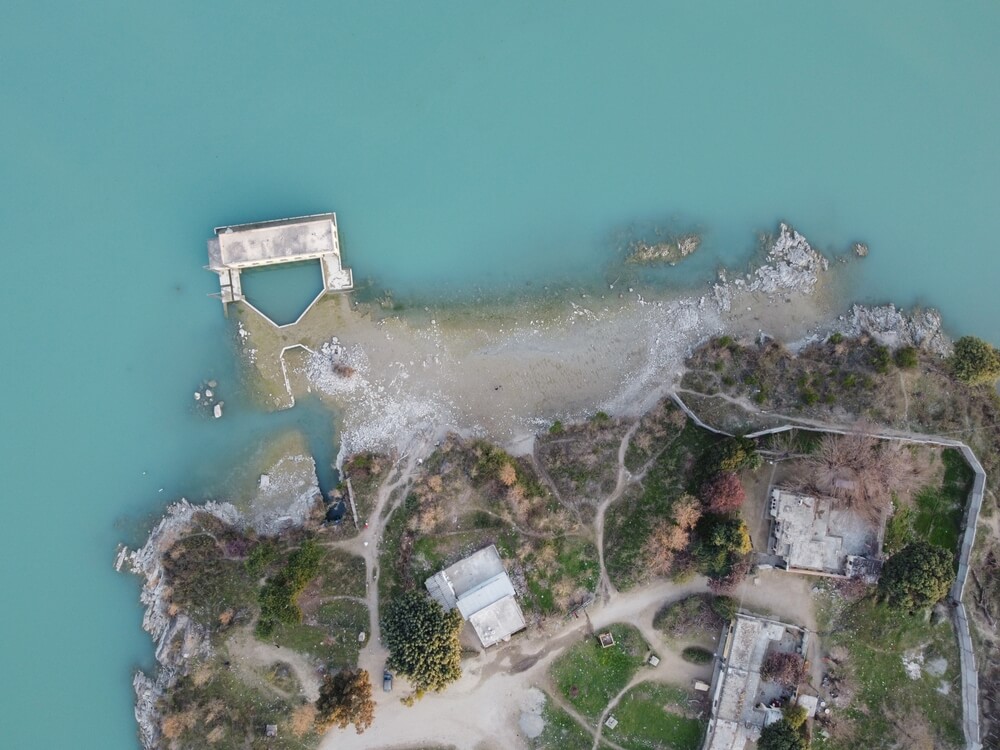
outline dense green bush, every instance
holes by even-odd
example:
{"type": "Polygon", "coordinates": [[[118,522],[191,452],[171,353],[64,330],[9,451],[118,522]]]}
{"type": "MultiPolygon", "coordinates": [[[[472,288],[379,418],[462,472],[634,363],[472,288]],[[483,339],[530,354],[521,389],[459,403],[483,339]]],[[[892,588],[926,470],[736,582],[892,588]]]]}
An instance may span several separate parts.
{"type": "Polygon", "coordinates": [[[694,478],[698,486],[710,480],[720,473],[736,473],[746,469],[758,469],[762,464],[762,459],[757,451],[755,442],[751,439],[739,437],[728,437],[714,443],[704,451],[698,462],[694,478]]]}
{"type": "Polygon", "coordinates": [[[694,556],[700,570],[706,575],[712,578],[722,578],[729,574],[736,560],[746,555],[752,549],[748,530],[742,518],[707,514],[698,522],[697,529],[698,539],[694,547],[694,556]]]}
{"type": "Polygon", "coordinates": [[[784,718],[793,729],[800,729],[805,723],[808,717],[808,712],[804,706],[798,705],[789,705],[783,710],[784,718]]]}
{"type": "Polygon", "coordinates": [[[683,649],[681,654],[682,658],[689,662],[697,664],[706,664],[712,661],[713,657],[713,653],[706,649],[695,646],[691,646],[683,649]]]}
{"type": "Polygon", "coordinates": [[[719,617],[728,622],[734,618],[738,609],[738,603],[734,598],[724,595],[718,595],[713,598],[711,602],[712,609],[719,617]]]}
{"type": "Polygon", "coordinates": [[[875,371],[881,374],[885,374],[889,372],[893,360],[888,348],[881,345],[875,345],[870,352],[870,364],[875,371]]]}
{"type": "Polygon", "coordinates": [[[809,741],[801,730],[805,727],[797,729],[786,719],[782,719],[763,729],[757,744],[758,750],[806,750],[809,746],[809,741]]]}
{"type": "Polygon", "coordinates": [[[911,369],[917,366],[919,361],[918,356],[918,350],[913,346],[905,346],[898,349],[894,355],[894,359],[897,366],[903,369],[911,369]]]}
{"type": "Polygon", "coordinates": [[[909,544],[889,559],[885,565],[879,583],[879,590],[891,606],[911,610],[927,608],[946,596],[955,578],[953,553],[922,541],[909,544]]]}
{"type": "Polygon", "coordinates": [[[301,622],[302,613],[296,602],[297,597],[305,587],[319,572],[319,564],[323,554],[322,549],[313,539],[304,542],[300,547],[290,554],[285,566],[261,587],[258,598],[261,608],[261,612],[256,628],[257,635],[262,638],[271,635],[279,623],[294,624],[301,622]]]}
{"type": "Polygon", "coordinates": [[[710,594],[692,594],[678,600],[667,603],[654,615],[653,626],[670,638],[685,640],[699,638],[710,632],[716,632],[723,626],[723,618],[714,610],[714,597],[710,594]]]}
{"type": "Polygon", "coordinates": [[[389,601],[382,619],[382,636],[390,655],[389,665],[408,677],[419,698],[426,691],[440,691],[461,676],[461,648],[459,636],[463,623],[461,613],[456,609],[446,612],[441,605],[423,593],[412,591],[389,601]]]}
{"type": "Polygon", "coordinates": [[[988,343],[976,337],[970,336],[963,336],[955,344],[951,364],[953,372],[958,379],[971,384],[990,383],[1000,378],[1000,352],[988,343]]]}

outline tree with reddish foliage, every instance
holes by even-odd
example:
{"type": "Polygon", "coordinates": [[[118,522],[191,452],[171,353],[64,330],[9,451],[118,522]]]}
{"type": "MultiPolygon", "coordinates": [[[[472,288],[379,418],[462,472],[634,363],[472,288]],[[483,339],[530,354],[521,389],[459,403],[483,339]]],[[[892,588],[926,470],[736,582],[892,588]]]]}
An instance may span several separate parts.
{"type": "Polygon", "coordinates": [[[736,473],[727,472],[718,474],[702,486],[701,493],[701,499],[710,512],[720,514],[735,512],[741,507],[746,497],[745,491],[736,473]]]}
{"type": "Polygon", "coordinates": [[[805,671],[803,657],[795,653],[771,651],[765,658],[761,671],[761,676],[764,680],[778,683],[788,687],[796,687],[803,679],[805,671]]]}

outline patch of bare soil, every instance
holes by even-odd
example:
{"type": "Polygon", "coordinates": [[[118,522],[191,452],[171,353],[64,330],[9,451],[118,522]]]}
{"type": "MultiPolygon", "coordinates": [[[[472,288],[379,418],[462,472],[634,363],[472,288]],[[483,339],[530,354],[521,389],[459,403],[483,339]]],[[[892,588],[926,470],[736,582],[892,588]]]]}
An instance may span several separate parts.
{"type": "Polygon", "coordinates": [[[618,478],[618,449],[630,423],[599,414],[582,423],[567,426],[561,430],[540,436],[536,440],[536,455],[555,484],[561,496],[577,505],[596,506],[602,498],[614,491],[618,478]]]}
{"type": "Polygon", "coordinates": [[[244,628],[232,634],[226,643],[226,648],[233,666],[248,680],[259,681],[259,669],[269,669],[277,662],[285,663],[293,670],[304,695],[308,701],[313,702],[319,697],[320,680],[317,674],[315,665],[300,653],[256,640],[248,629],[244,628]]]}

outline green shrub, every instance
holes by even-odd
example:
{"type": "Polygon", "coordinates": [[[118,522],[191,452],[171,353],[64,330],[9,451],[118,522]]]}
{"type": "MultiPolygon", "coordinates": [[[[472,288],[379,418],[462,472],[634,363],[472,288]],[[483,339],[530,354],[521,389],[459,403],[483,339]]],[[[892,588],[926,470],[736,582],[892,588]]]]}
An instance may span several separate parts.
{"type": "Polygon", "coordinates": [[[302,622],[302,613],[295,600],[308,583],[319,573],[319,564],[323,554],[322,548],[314,540],[310,539],[290,554],[285,566],[261,587],[258,598],[261,608],[261,613],[256,628],[257,636],[263,638],[272,634],[278,623],[295,624],[302,622]]]}
{"type": "Polygon", "coordinates": [[[898,367],[904,369],[911,369],[916,367],[918,363],[918,350],[913,346],[904,346],[897,350],[894,355],[895,362],[898,367]]]}
{"type": "Polygon", "coordinates": [[[971,384],[977,384],[993,382],[1000,378],[1000,352],[988,343],[976,337],[970,336],[963,336],[956,342],[951,360],[952,371],[958,379],[971,384]]]}
{"type": "Polygon", "coordinates": [[[701,456],[694,479],[698,486],[711,479],[718,473],[735,473],[745,469],[757,469],[762,465],[763,461],[757,451],[755,442],[751,439],[739,437],[728,437],[712,444],[701,456]]]}
{"type": "Polygon", "coordinates": [[[549,434],[554,436],[564,434],[565,430],[563,423],[559,420],[555,420],[552,424],[549,429],[549,434]]]}
{"type": "Polygon", "coordinates": [[[719,617],[728,622],[734,618],[738,609],[738,602],[730,596],[720,595],[714,597],[711,602],[712,609],[719,617]]]}
{"type": "Polygon", "coordinates": [[[611,418],[605,411],[597,411],[590,419],[591,424],[598,426],[605,426],[611,423],[611,418]]]}
{"type": "Polygon", "coordinates": [[[803,404],[810,406],[815,405],[819,400],[819,394],[814,390],[810,388],[805,388],[800,391],[800,398],[803,404]]]}
{"type": "Polygon", "coordinates": [[[841,343],[844,339],[843,333],[837,332],[833,332],[828,338],[828,342],[835,345],[841,343]]]}
{"type": "Polygon", "coordinates": [[[259,577],[278,556],[278,548],[274,541],[270,539],[266,539],[257,544],[251,551],[245,563],[246,569],[249,574],[254,577],[259,577]]]}
{"type": "Polygon", "coordinates": [[[881,345],[877,345],[872,348],[869,361],[874,370],[881,374],[888,373],[892,362],[892,357],[888,348],[881,345]]]}
{"type": "Polygon", "coordinates": [[[681,655],[684,660],[696,664],[706,664],[712,661],[714,655],[711,651],[697,646],[690,646],[683,649],[681,655]]]}
{"type": "Polygon", "coordinates": [[[804,725],[808,717],[808,713],[805,707],[800,705],[790,705],[785,708],[783,712],[785,721],[794,729],[798,729],[804,725]]]}
{"type": "Polygon", "coordinates": [[[884,567],[879,583],[880,591],[891,606],[909,610],[926,609],[946,596],[955,578],[954,557],[952,552],[925,542],[916,542],[908,545],[888,560],[884,567]]]}
{"type": "Polygon", "coordinates": [[[913,538],[913,522],[914,512],[910,506],[897,507],[894,501],[894,512],[889,518],[886,524],[883,546],[883,552],[890,556],[902,550],[913,538]]]}
{"type": "Polygon", "coordinates": [[[764,728],[758,741],[757,746],[758,750],[807,750],[809,743],[801,730],[793,727],[785,718],[764,728]]]}
{"type": "Polygon", "coordinates": [[[712,578],[723,578],[731,572],[736,561],[748,553],[752,546],[746,524],[738,517],[734,517],[706,514],[698,523],[696,528],[698,539],[693,549],[694,557],[701,572],[712,578]]]}
{"type": "Polygon", "coordinates": [[[440,691],[461,676],[461,646],[459,635],[463,625],[461,613],[456,609],[446,612],[440,604],[421,592],[411,591],[387,602],[382,619],[382,635],[386,646],[390,652],[390,666],[409,678],[418,698],[426,691],[440,691]]]}

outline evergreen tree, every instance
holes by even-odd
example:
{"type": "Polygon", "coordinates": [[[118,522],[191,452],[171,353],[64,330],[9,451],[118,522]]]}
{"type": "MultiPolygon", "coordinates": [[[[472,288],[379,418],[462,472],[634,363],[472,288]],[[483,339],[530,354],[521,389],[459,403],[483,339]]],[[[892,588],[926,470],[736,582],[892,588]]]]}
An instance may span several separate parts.
{"type": "Polygon", "coordinates": [[[463,621],[458,609],[446,613],[439,603],[419,592],[409,592],[389,602],[382,620],[382,637],[390,652],[389,665],[408,677],[419,698],[425,691],[440,691],[461,676],[461,650],[459,635],[463,621]]]}
{"type": "Polygon", "coordinates": [[[928,608],[946,596],[955,578],[953,555],[946,550],[923,542],[916,542],[907,546],[888,560],[883,569],[878,588],[891,606],[912,610],[928,608]]]}

